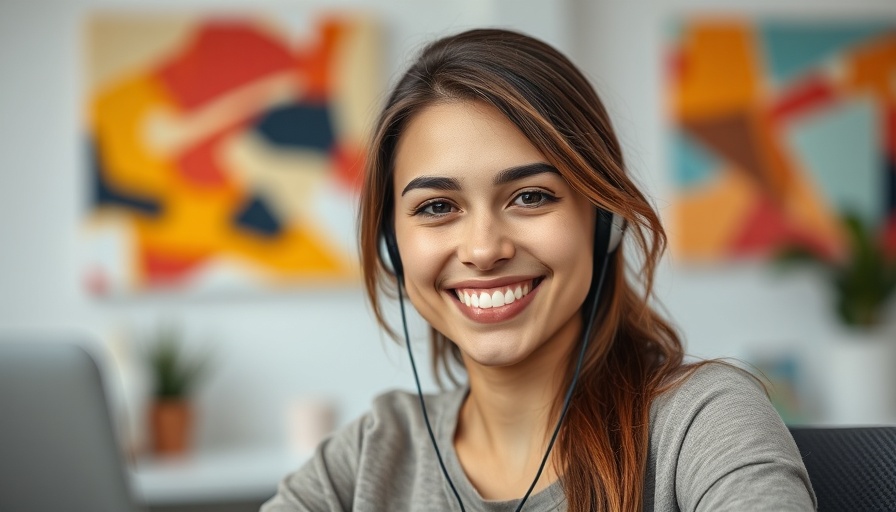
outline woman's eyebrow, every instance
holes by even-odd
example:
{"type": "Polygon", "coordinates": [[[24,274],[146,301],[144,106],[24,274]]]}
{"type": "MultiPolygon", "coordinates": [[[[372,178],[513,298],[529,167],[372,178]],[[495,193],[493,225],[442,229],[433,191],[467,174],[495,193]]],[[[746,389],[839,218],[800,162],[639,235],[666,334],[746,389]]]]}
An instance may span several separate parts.
{"type": "Polygon", "coordinates": [[[542,162],[538,162],[509,168],[502,171],[497,174],[493,181],[495,185],[502,185],[529,177],[535,175],[546,173],[560,174],[558,170],[553,166],[542,162]]]}
{"type": "MultiPolygon", "coordinates": [[[[502,185],[538,174],[547,173],[559,174],[559,171],[554,167],[546,163],[540,162],[535,163],[526,164],[505,169],[499,172],[495,177],[493,181],[494,185],[502,185]]],[[[415,189],[429,189],[449,191],[457,191],[461,189],[460,183],[456,178],[427,176],[420,176],[411,180],[402,191],[400,195],[404,196],[408,192],[415,189]]]]}
{"type": "Polygon", "coordinates": [[[401,194],[403,196],[412,189],[430,189],[452,191],[457,191],[461,189],[459,181],[454,178],[426,176],[420,176],[411,180],[403,190],[401,194]]]}

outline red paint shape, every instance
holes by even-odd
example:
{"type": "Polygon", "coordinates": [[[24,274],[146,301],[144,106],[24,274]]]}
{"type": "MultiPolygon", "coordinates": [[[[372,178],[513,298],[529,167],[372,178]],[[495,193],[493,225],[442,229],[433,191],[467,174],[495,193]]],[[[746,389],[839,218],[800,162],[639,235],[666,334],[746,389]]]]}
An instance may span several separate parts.
{"type": "Polygon", "coordinates": [[[196,255],[189,255],[177,254],[173,251],[153,248],[144,248],[140,255],[146,286],[150,288],[161,286],[168,286],[180,284],[184,281],[206,261],[206,255],[202,254],[196,255]]]}
{"type": "Polygon", "coordinates": [[[780,94],[776,102],[771,106],[770,115],[772,119],[776,124],[785,122],[825,105],[833,103],[836,98],[836,92],[831,85],[824,77],[816,75],[810,77],[780,94]]]}
{"type": "Polygon", "coordinates": [[[361,188],[366,155],[364,149],[343,144],[338,144],[333,149],[330,156],[331,160],[334,164],[334,176],[338,184],[351,191],[358,192],[361,188]]]}
{"type": "Polygon", "coordinates": [[[183,179],[192,185],[204,188],[213,188],[224,187],[229,183],[226,173],[221,168],[218,162],[217,151],[223,140],[235,130],[229,130],[218,134],[195,145],[182,153],[176,161],[177,170],[183,179]]]}
{"type": "Polygon", "coordinates": [[[173,60],[163,65],[157,72],[158,77],[166,84],[169,93],[184,110],[191,110],[216,97],[267,75],[292,69],[295,61],[289,48],[280,41],[252,26],[251,21],[227,20],[212,20],[199,27],[191,44],[173,60]]]}
{"type": "Polygon", "coordinates": [[[778,206],[768,199],[761,199],[755,205],[752,211],[745,217],[742,230],[732,241],[729,247],[729,251],[732,256],[757,255],[766,255],[786,245],[795,245],[804,247],[824,258],[833,258],[836,253],[836,248],[819,237],[794,224],[778,206]]]}

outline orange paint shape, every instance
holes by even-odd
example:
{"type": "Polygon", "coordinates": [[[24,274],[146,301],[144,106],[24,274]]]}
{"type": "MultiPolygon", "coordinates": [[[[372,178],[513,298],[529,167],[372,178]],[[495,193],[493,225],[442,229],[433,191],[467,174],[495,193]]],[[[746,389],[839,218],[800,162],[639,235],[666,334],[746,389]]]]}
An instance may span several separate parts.
{"type": "Polygon", "coordinates": [[[870,91],[881,100],[896,99],[896,88],[894,84],[896,73],[896,35],[889,35],[885,38],[878,39],[871,43],[857,48],[847,60],[847,75],[845,87],[853,92],[862,91],[870,91]]]}
{"type": "Polygon", "coordinates": [[[322,21],[318,33],[318,39],[314,45],[310,45],[297,55],[297,70],[307,87],[307,98],[312,101],[324,101],[330,97],[332,75],[333,59],[338,45],[349,29],[344,22],[336,18],[330,18],[322,21]]]}
{"type": "Polygon", "coordinates": [[[836,215],[822,193],[816,186],[810,173],[794,168],[793,178],[787,193],[784,197],[784,208],[789,218],[798,231],[798,240],[793,240],[814,250],[822,256],[833,256],[843,250],[843,232],[836,215]]]}
{"type": "Polygon", "coordinates": [[[679,81],[674,85],[673,109],[676,116],[683,119],[694,119],[726,115],[743,110],[756,102],[760,91],[760,73],[757,61],[755,35],[746,23],[731,21],[724,23],[698,23],[685,27],[682,45],[676,60],[679,81]]]}
{"type": "Polygon", "coordinates": [[[693,261],[712,261],[718,259],[719,255],[727,253],[731,240],[758,197],[759,192],[754,183],[741,170],[725,169],[713,174],[714,178],[680,196],[676,202],[674,212],[676,229],[672,238],[672,247],[678,257],[693,261]]]}

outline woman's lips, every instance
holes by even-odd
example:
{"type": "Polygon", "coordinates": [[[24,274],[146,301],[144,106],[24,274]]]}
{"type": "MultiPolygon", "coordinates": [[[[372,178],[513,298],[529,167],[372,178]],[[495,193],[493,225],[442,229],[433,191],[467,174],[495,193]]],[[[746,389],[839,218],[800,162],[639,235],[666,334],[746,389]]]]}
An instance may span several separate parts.
{"type": "Polygon", "coordinates": [[[458,288],[451,290],[457,299],[456,303],[463,314],[472,320],[482,323],[495,323],[508,320],[516,316],[531,302],[532,298],[537,291],[542,278],[527,280],[512,284],[491,288],[458,288]]]}

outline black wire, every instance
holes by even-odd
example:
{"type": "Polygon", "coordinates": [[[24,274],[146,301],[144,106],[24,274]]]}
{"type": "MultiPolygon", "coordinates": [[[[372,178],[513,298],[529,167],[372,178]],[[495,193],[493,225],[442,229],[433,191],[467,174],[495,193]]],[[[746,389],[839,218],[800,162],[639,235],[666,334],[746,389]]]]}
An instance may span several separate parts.
{"type": "Polygon", "coordinates": [[[545,454],[534,479],[528,490],[515,510],[515,512],[519,512],[529,497],[542,473],[550,454],[564,419],[569,407],[574,389],[577,383],[584,357],[590,338],[590,333],[592,329],[602,286],[607,266],[607,261],[610,255],[606,255],[602,264],[592,306],[581,347],[574,375],[566,394],[563,407],[545,454]]]}
{"type": "Polygon", "coordinates": [[[446,469],[429,420],[428,415],[423,396],[417,369],[415,363],[408,331],[404,305],[402,296],[403,280],[400,274],[398,276],[398,296],[404,333],[410,361],[417,389],[419,399],[426,427],[442,471],[450,487],[456,498],[462,512],[466,512],[463,503],[446,469]]]}

